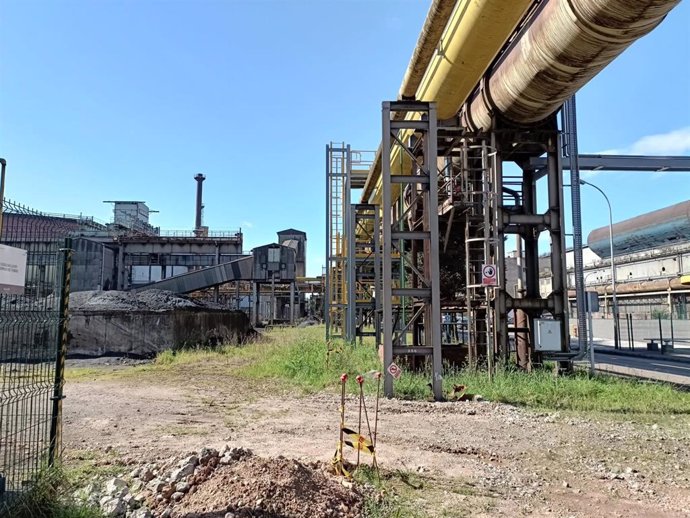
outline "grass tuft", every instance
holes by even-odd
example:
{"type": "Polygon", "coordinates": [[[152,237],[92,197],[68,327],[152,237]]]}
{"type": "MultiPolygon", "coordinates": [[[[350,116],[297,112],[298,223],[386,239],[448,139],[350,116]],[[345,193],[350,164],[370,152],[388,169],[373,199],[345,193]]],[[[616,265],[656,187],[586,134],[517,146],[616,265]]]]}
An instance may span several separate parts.
{"type": "Polygon", "coordinates": [[[32,488],[26,493],[17,497],[4,507],[0,503],[0,517],[23,518],[104,518],[100,510],[82,503],[76,502],[69,497],[71,485],[64,471],[59,468],[51,468],[42,472],[38,477],[32,488]]]}

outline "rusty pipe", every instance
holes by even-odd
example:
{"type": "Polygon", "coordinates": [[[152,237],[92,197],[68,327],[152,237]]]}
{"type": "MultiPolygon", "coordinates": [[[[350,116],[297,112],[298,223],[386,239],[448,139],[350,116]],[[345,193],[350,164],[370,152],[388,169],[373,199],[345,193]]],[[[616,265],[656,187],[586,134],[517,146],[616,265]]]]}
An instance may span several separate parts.
{"type": "Polygon", "coordinates": [[[461,120],[465,126],[477,130],[490,130],[496,114],[517,124],[531,124],[541,121],[557,111],[564,102],[595,76],[635,41],[653,30],[681,0],[549,0],[535,18],[521,37],[489,74],[472,100],[461,109],[461,120]]]}

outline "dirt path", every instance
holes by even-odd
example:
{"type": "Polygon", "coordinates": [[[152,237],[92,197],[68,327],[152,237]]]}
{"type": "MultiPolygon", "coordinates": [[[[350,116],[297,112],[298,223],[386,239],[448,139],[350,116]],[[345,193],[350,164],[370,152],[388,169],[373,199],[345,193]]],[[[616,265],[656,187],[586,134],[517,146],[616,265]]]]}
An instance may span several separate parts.
{"type": "MultiPolygon", "coordinates": [[[[390,471],[399,470],[414,477],[409,494],[424,516],[514,516],[525,515],[575,517],[602,516],[650,516],[669,517],[690,516],[690,420],[688,416],[670,417],[658,423],[629,422],[614,418],[590,419],[575,415],[541,414],[508,406],[489,403],[431,403],[390,400],[382,402],[379,426],[378,464],[390,471]]],[[[65,406],[65,445],[68,452],[112,450],[127,465],[165,458],[206,446],[220,448],[226,444],[251,448],[257,455],[328,461],[333,454],[338,434],[338,397],[329,393],[303,397],[262,389],[262,396],[248,401],[246,382],[226,376],[199,384],[183,379],[150,380],[147,376],[105,380],[97,376],[92,380],[67,383],[65,406]]],[[[356,406],[353,399],[348,404],[348,424],[356,427],[356,406]]]]}

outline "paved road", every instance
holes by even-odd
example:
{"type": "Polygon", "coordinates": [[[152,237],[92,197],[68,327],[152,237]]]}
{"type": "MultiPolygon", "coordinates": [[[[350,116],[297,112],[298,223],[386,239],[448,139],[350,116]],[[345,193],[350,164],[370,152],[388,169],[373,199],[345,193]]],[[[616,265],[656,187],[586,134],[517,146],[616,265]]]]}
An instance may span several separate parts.
{"type": "Polygon", "coordinates": [[[663,359],[634,357],[614,354],[595,353],[595,366],[597,370],[624,375],[665,381],[681,385],[685,385],[690,387],[690,362],[675,361],[663,359]]]}

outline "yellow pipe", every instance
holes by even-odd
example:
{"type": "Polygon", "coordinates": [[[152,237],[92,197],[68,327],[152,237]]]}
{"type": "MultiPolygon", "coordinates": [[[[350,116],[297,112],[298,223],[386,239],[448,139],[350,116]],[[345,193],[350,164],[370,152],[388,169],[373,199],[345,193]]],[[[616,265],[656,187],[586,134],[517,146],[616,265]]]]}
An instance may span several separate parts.
{"type": "MultiPolygon", "coordinates": [[[[447,119],[454,116],[473,90],[511,34],[532,4],[532,0],[458,0],[443,32],[437,47],[416,92],[416,99],[436,102],[439,119],[447,119]]],[[[380,170],[381,172],[380,153],[378,153],[370,171],[362,196],[363,203],[380,203],[381,191],[380,170]]],[[[407,156],[400,158],[399,153],[394,151],[390,161],[400,171],[391,171],[398,174],[408,171],[410,165],[407,156]]]]}

